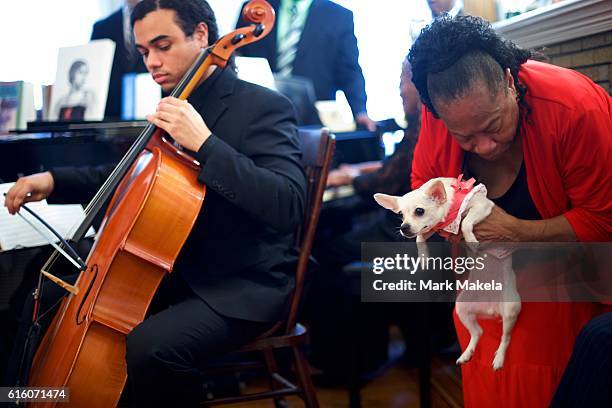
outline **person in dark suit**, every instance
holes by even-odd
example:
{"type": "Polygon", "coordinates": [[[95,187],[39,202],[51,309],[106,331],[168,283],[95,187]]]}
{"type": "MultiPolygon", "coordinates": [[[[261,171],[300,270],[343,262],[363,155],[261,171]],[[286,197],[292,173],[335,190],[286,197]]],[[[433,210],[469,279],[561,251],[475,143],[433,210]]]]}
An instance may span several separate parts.
{"type": "MultiPolygon", "coordinates": [[[[193,153],[202,166],[197,180],[209,187],[202,211],[177,261],[173,271],[162,285],[152,313],[127,336],[128,385],[137,406],[197,406],[201,387],[198,369],[211,358],[241,346],[267,330],[284,316],[294,284],[293,273],[297,256],[293,248],[293,232],[303,219],[306,183],[293,108],[288,100],[276,92],[239,80],[231,68],[223,70],[212,67],[187,101],[169,97],[163,99],[148,120],[168,133],[178,143],[193,153]]],[[[202,49],[219,38],[214,13],[205,0],[144,0],[135,7],[132,16],[136,45],[154,79],[167,93],[176,86],[202,49]]],[[[14,214],[24,201],[38,200],[47,196],[52,200],[82,201],[83,196],[91,195],[110,171],[108,167],[74,169],[61,168],[20,179],[9,193],[6,200],[9,211],[14,214]]]]}
{"type": "Polygon", "coordinates": [[[143,73],[147,71],[140,56],[135,48],[130,23],[129,16],[134,7],[140,0],[126,0],[125,5],[120,9],[109,16],[95,23],[92,31],[91,40],[106,39],[110,39],[114,41],[116,45],[111,73],[105,113],[105,118],[119,119],[121,115],[122,103],[123,76],[128,73],[143,73]]]}
{"type": "MultiPolygon", "coordinates": [[[[268,60],[273,71],[278,74],[305,77],[313,82],[317,100],[335,100],[336,90],[342,90],[345,94],[357,123],[373,131],[376,127],[375,123],[367,116],[365,82],[358,60],[359,53],[355,36],[352,12],[328,0],[269,0],[277,13],[277,23],[270,34],[262,40],[244,47],[240,50],[240,54],[247,57],[263,57],[268,60]]],[[[240,17],[236,26],[241,27],[247,24],[240,17]]]]}

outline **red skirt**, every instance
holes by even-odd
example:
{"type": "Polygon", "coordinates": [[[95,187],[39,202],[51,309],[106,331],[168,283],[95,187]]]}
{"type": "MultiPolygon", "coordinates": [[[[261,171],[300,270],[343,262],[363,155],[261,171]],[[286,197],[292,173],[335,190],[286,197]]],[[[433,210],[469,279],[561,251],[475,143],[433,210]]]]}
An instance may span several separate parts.
{"type": "MultiPolygon", "coordinates": [[[[512,333],[503,368],[496,372],[492,368],[493,359],[501,338],[502,326],[500,319],[478,319],[484,331],[471,360],[462,366],[462,378],[465,408],[483,407],[508,408],[543,408],[548,407],[571,354],[575,339],[583,326],[600,311],[597,305],[590,303],[523,303],[521,311],[512,333]]],[[[466,349],[470,336],[454,312],[455,325],[462,351],[466,349]]]]}

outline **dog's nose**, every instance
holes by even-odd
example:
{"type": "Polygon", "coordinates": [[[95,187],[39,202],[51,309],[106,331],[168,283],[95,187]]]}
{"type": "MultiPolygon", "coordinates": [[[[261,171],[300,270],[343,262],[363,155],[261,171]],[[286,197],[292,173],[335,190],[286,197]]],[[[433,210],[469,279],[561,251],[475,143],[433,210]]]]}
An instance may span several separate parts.
{"type": "Polygon", "coordinates": [[[411,235],[410,224],[403,223],[400,227],[400,230],[403,235],[407,236],[411,235]]]}

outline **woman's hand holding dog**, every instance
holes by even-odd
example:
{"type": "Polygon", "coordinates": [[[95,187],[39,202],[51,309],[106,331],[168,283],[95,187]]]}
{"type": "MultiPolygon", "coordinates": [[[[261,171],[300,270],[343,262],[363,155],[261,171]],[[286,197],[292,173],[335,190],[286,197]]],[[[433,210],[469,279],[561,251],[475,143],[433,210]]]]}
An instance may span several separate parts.
{"type": "MultiPolygon", "coordinates": [[[[490,215],[482,221],[474,226],[473,231],[478,241],[483,242],[487,241],[492,242],[505,242],[503,241],[517,242],[521,241],[521,237],[519,233],[523,221],[507,213],[496,205],[492,209],[490,215]]],[[[458,234],[449,236],[448,241],[455,243],[465,241],[462,234],[459,230],[458,234]]]]}
{"type": "MultiPolygon", "coordinates": [[[[567,220],[563,215],[545,220],[525,220],[517,218],[507,213],[498,206],[494,206],[489,216],[481,222],[475,225],[473,231],[478,241],[482,242],[486,241],[493,242],[572,242],[576,240],[575,234],[571,226],[567,220]]],[[[464,240],[460,234],[449,237],[449,241],[454,242],[459,242],[464,240]]]]}
{"type": "Polygon", "coordinates": [[[515,241],[513,242],[521,241],[518,228],[522,220],[510,215],[498,206],[496,204],[492,209],[490,215],[482,221],[474,226],[473,231],[478,241],[487,241],[494,242],[515,241]]]}

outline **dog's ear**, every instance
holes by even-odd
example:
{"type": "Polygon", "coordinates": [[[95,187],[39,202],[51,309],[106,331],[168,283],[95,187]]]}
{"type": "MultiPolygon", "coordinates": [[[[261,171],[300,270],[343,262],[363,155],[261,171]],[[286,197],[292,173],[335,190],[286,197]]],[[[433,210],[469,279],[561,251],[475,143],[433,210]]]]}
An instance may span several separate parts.
{"type": "Polygon", "coordinates": [[[380,193],[376,193],[378,194],[374,194],[374,198],[378,204],[385,208],[399,214],[400,211],[398,203],[398,197],[380,193]]]}
{"type": "Polygon", "coordinates": [[[433,183],[427,190],[426,195],[435,201],[439,206],[445,203],[447,199],[446,192],[444,186],[442,182],[438,180],[433,183]]]}

